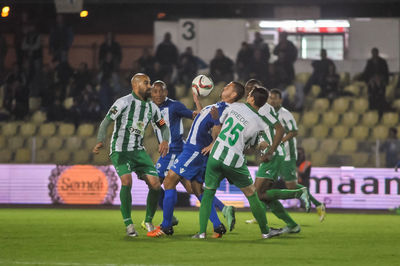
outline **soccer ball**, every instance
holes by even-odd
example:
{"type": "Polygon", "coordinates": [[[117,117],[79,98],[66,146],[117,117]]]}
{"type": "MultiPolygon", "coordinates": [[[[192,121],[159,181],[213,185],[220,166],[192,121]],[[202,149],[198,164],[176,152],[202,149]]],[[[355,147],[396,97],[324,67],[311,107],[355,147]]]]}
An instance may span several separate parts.
{"type": "Polygon", "coordinates": [[[213,81],[208,77],[204,75],[199,75],[193,79],[192,84],[192,91],[198,95],[199,96],[207,96],[210,94],[214,87],[213,81]]]}

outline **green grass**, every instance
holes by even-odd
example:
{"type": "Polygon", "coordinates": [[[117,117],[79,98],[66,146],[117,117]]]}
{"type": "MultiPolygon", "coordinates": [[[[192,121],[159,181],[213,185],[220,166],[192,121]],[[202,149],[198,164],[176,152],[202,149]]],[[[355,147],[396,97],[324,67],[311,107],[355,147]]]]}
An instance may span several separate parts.
{"type": "MultiPolygon", "coordinates": [[[[320,224],[316,213],[290,213],[302,227],[302,233],[262,240],[258,225],[248,225],[243,222],[253,216],[248,212],[238,212],[236,229],[221,239],[212,239],[202,240],[189,238],[198,231],[198,211],[179,211],[175,213],[180,221],[173,236],[151,240],[139,226],[145,211],[133,211],[133,219],[140,234],[138,238],[127,238],[119,210],[34,209],[0,209],[0,265],[9,265],[138,265],[275,265],[399,265],[400,231],[400,217],[395,215],[337,214],[328,214],[326,221],[320,224]]],[[[271,226],[282,226],[283,224],[270,214],[267,215],[271,226]]],[[[162,212],[158,211],[154,221],[160,224],[162,212]]],[[[209,223],[210,236],[212,227],[209,223]]]]}

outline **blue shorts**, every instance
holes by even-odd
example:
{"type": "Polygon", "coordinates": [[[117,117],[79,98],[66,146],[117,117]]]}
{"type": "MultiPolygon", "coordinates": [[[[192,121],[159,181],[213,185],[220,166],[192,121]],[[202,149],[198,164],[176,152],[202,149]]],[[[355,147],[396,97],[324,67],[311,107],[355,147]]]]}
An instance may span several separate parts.
{"type": "Polygon", "coordinates": [[[168,153],[165,157],[160,157],[156,164],[156,167],[158,175],[162,179],[166,177],[169,170],[173,164],[175,160],[179,155],[182,152],[180,151],[178,152],[172,152],[168,153]]]}
{"type": "Polygon", "coordinates": [[[202,155],[200,151],[194,149],[188,148],[184,148],[181,154],[175,160],[171,168],[175,173],[188,180],[191,181],[195,180],[200,183],[204,183],[204,176],[207,163],[208,156],[202,155]]]}

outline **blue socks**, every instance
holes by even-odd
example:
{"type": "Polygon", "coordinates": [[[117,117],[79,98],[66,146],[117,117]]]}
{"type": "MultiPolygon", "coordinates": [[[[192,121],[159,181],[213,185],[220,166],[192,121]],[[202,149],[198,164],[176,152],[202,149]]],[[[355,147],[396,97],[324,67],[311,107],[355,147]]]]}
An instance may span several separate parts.
{"type": "Polygon", "coordinates": [[[177,193],[176,189],[168,189],[170,190],[165,190],[165,192],[163,204],[163,221],[161,225],[164,228],[170,227],[172,224],[172,218],[175,204],[177,200],[177,193]]]}
{"type": "Polygon", "coordinates": [[[214,196],[213,203],[213,205],[221,211],[222,211],[225,206],[218,198],[214,196]]]}
{"type": "MultiPolygon", "coordinates": [[[[221,223],[221,221],[220,221],[218,216],[214,205],[214,200],[215,202],[216,197],[214,197],[213,202],[211,209],[211,213],[209,218],[212,223],[214,228],[218,227],[221,223]]],[[[198,198],[201,203],[201,200],[203,196],[203,194],[198,197],[198,198]]]]}

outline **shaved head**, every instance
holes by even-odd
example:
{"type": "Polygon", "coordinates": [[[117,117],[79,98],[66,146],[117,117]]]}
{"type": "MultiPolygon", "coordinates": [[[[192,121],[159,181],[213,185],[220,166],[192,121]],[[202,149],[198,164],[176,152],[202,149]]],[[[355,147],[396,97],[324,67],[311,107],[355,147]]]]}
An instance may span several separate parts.
{"type": "Polygon", "coordinates": [[[146,74],[141,73],[137,73],[132,77],[131,82],[132,89],[135,94],[141,98],[146,101],[150,96],[151,92],[151,88],[150,79],[146,74]]]}
{"type": "Polygon", "coordinates": [[[138,83],[138,82],[142,81],[147,78],[148,80],[149,78],[146,74],[140,73],[136,73],[131,79],[131,85],[133,86],[134,83],[138,83]]]}

